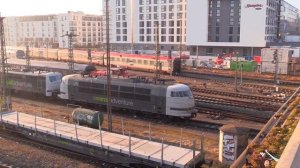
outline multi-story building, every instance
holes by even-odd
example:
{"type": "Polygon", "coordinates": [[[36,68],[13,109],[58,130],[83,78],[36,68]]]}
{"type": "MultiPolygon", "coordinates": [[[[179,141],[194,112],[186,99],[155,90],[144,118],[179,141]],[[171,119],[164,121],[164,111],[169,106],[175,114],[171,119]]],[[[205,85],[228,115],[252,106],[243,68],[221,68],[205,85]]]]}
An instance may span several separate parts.
{"type": "MultiPolygon", "coordinates": [[[[116,50],[122,50],[124,51],[133,49],[138,50],[155,50],[156,36],[159,35],[159,42],[162,50],[178,50],[179,45],[186,43],[186,5],[186,0],[114,0],[109,2],[110,15],[110,32],[112,48],[116,50]]],[[[105,1],[103,1],[104,12],[105,10],[105,1]]]]}
{"type": "MultiPolygon", "coordinates": [[[[287,3],[281,0],[184,0],[114,0],[109,2],[110,20],[110,41],[114,50],[151,50],[155,49],[157,23],[159,26],[159,41],[162,50],[178,50],[178,47],[181,43],[188,48],[192,55],[220,55],[237,51],[242,55],[251,55],[260,54],[260,49],[269,46],[270,44],[279,40],[283,30],[280,25],[284,15],[286,20],[292,18],[287,13],[280,12],[287,3]],[[281,18],[278,16],[282,13],[281,18]]],[[[295,24],[285,31],[290,32],[294,32],[299,24],[293,19],[295,24]]],[[[105,10],[105,1],[103,6],[105,10]]]]}
{"type": "Polygon", "coordinates": [[[300,35],[300,12],[298,8],[297,8],[285,1],[282,1],[281,4],[281,14],[280,29],[280,33],[282,36],[283,37],[291,35],[300,35]]]}
{"type": "Polygon", "coordinates": [[[187,6],[187,41],[186,45],[190,46],[192,54],[205,55],[214,55],[228,53],[235,51],[239,52],[240,55],[249,55],[260,54],[260,49],[269,45],[268,44],[277,40],[279,28],[279,14],[280,4],[279,0],[200,0],[189,0],[187,6]],[[203,7],[200,10],[199,7],[203,7]]]}
{"type": "Polygon", "coordinates": [[[23,46],[28,45],[36,47],[53,47],[68,48],[68,40],[67,33],[72,33],[77,36],[73,36],[73,42],[74,46],[82,47],[87,46],[96,46],[102,43],[102,17],[98,15],[88,15],[81,12],[68,12],[68,13],[53,15],[22,16],[18,17],[7,17],[5,20],[5,29],[6,41],[7,45],[12,46],[23,46]]]}

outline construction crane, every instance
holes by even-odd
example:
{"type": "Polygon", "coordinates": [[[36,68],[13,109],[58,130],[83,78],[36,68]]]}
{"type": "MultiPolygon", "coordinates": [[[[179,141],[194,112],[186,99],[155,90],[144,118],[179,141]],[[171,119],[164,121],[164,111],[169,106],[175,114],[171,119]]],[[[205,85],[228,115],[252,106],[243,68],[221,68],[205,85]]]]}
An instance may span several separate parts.
{"type": "Polygon", "coordinates": [[[68,30],[66,34],[61,37],[63,37],[67,36],[68,38],[68,63],[69,69],[72,73],[74,70],[74,61],[73,46],[73,37],[74,37],[78,36],[73,33],[71,33],[73,32],[69,33],[68,30]]]}
{"type": "Polygon", "coordinates": [[[1,70],[1,97],[0,101],[1,111],[6,111],[10,109],[11,105],[9,97],[9,90],[7,86],[7,76],[8,70],[7,63],[6,46],[5,42],[4,23],[4,17],[1,17],[0,15],[0,36],[1,54],[1,62],[0,66],[1,70]]]}

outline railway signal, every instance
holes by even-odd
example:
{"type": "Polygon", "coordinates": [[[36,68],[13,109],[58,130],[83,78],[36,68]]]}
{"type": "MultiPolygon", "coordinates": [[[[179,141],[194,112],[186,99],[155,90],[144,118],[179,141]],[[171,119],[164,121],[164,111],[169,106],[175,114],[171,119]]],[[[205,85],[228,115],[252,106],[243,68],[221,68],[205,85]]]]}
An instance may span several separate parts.
{"type": "Polygon", "coordinates": [[[276,49],[273,54],[273,62],[272,60],[273,64],[275,64],[274,80],[274,84],[277,85],[278,83],[278,66],[279,66],[278,62],[279,64],[278,59],[278,49],[276,49]]]}

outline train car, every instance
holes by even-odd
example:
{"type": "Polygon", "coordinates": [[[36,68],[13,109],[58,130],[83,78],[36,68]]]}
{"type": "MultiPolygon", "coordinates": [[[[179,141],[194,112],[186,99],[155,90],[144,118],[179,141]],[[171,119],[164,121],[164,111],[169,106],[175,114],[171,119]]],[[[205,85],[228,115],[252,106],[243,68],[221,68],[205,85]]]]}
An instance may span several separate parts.
{"type": "MultiPolygon", "coordinates": [[[[195,117],[195,104],[194,99],[189,87],[187,85],[179,84],[158,84],[156,85],[148,82],[135,79],[124,79],[112,78],[111,95],[112,108],[125,109],[141,112],[152,113],[163,115],[187,118],[195,117]]],[[[106,105],[107,101],[106,90],[106,77],[99,77],[95,78],[89,77],[85,77],[75,74],[77,75],[68,75],[63,77],[60,89],[59,97],[66,100],[93,104],[98,105],[106,105]]]]}
{"type": "Polygon", "coordinates": [[[13,91],[18,92],[22,92],[31,93],[48,97],[56,95],[59,93],[62,76],[60,73],[56,72],[23,72],[9,71],[7,81],[8,85],[13,91]]]}
{"type": "MultiPolygon", "coordinates": [[[[116,52],[111,52],[111,64],[130,69],[135,70],[147,71],[154,72],[156,69],[156,55],[148,55],[120,53],[116,52]]],[[[64,49],[54,49],[40,48],[42,49],[35,48],[31,48],[32,55],[31,56],[32,58],[52,60],[61,61],[68,61],[68,50],[64,49]]],[[[169,57],[166,55],[161,55],[159,58],[160,65],[158,66],[161,73],[167,73],[165,74],[175,73],[180,71],[181,61],[176,61],[180,57],[169,57]]],[[[78,63],[89,63],[87,50],[74,50],[74,61],[78,63]]],[[[92,63],[99,65],[106,65],[106,56],[105,52],[92,52],[92,63]]],[[[189,58],[184,55],[179,59],[182,60],[189,58]]]]}

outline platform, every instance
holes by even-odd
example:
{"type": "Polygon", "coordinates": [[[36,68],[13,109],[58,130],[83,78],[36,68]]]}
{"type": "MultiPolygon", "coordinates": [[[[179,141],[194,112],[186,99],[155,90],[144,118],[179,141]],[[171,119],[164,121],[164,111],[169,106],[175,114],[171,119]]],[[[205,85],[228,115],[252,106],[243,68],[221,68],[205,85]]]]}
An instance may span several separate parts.
{"type": "Polygon", "coordinates": [[[154,165],[165,165],[162,167],[192,167],[199,159],[200,152],[193,150],[151,141],[118,134],[85,127],[53,120],[16,112],[10,113],[2,113],[1,118],[2,124],[15,127],[24,134],[22,129],[27,130],[25,134],[31,136],[35,136],[30,132],[36,132],[36,134],[42,134],[73,142],[73,147],[75,143],[76,145],[84,144],[81,149],[83,149],[87,146],[94,148],[105,149],[129,158],[136,158],[144,162],[155,163],[154,165]]]}
{"type": "Polygon", "coordinates": [[[280,158],[278,164],[277,162],[276,168],[299,168],[300,166],[300,122],[299,122],[289,141],[282,154],[280,158]]]}

